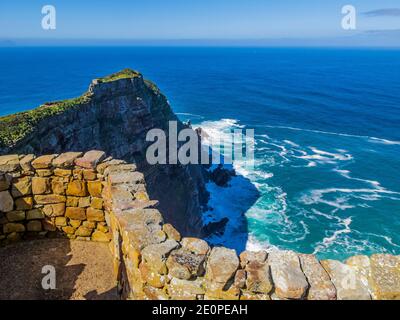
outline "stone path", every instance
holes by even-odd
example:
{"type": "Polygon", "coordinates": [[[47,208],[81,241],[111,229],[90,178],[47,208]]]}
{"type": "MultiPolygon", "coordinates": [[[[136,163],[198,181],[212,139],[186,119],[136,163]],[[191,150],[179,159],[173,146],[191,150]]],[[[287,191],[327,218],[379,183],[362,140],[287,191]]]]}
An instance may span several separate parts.
{"type": "Polygon", "coordinates": [[[7,299],[64,299],[113,300],[118,299],[112,264],[112,259],[107,243],[80,241],[72,241],[65,239],[43,239],[45,240],[26,241],[0,248],[0,300],[7,299]],[[44,290],[41,285],[43,277],[48,273],[42,274],[42,268],[46,265],[51,265],[55,267],[56,273],[56,290],[44,290]]]}

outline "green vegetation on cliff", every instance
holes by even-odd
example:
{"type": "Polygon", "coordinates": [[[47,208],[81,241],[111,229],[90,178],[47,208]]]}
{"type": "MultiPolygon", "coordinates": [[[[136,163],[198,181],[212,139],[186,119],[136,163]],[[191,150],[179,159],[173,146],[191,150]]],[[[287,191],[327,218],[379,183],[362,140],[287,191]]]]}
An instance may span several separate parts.
{"type": "Polygon", "coordinates": [[[71,108],[90,102],[90,93],[86,93],[81,96],[76,98],[53,102],[46,103],[35,109],[28,111],[0,117],[0,147],[11,146],[34,130],[37,124],[42,120],[61,113],[71,108]]]}
{"type": "MultiPolygon", "coordinates": [[[[47,118],[64,112],[67,110],[90,102],[91,93],[87,92],[81,96],[76,98],[53,102],[46,103],[35,109],[6,116],[0,117],[0,147],[7,147],[15,145],[19,141],[34,131],[39,122],[47,118]]],[[[97,79],[98,83],[103,83],[115,81],[122,79],[141,77],[139,72],[129,69],[125,69],[102,78],[97,79]]],[[[157,87],[146,80],[147,86],[157,94],[159,91],[157,87]]]]}
{"type": "Polygon", "coordinates": [[[138,72],[134,70],[127,68],[120,71],[104,77],[97,79],[99,83],[115,81],[117,80],[124,79],[139,77],[141,77],[141,74],[138,72]]]}

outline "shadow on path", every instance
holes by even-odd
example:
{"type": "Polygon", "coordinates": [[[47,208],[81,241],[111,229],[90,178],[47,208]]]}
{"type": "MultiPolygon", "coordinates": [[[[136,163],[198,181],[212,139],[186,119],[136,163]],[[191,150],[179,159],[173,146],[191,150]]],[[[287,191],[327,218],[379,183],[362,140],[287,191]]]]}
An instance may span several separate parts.
{"type": "Polygon", "coordinates": [[[17,300],[21,299],[36,300],[48,300],[89,299],[114,300],[118,298],[113,272],[112,259],[107,244],[81,241],[72,241],[65,239],[42,239],[44,240],[26,241],[0,248],[0,300],[17,300]],[[43,266],[54,266],[56,273],[56,290],[43,290],[42,285],[42,280],[49,272],[42,273],[43,266]]]}

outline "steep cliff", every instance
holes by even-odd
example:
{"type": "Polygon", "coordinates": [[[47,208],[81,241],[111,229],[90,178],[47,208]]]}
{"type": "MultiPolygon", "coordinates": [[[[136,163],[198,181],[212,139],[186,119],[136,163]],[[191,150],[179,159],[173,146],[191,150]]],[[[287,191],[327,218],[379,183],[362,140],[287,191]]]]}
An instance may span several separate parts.
{"type": "Polygon", "coordinates": [[[204,169],[199,165],[163,165],[149,166],[145,160],[145,151],[148,144],[145,140],[148,129],[159,128],[167,131],[168,121],[178,121],[178,127],[183,125],[174,114],[166,98],[152,82],[143,79],[141,73],[127,69],[106,77],[93,80],[88,91],[78,98],[63,101],[47,103],[34,110],[0,118],[0,154],[21,153],[49,154],[77,150],[84,151],[94,149],[102,150],[113,157],[135,163],[145,174],[150,197],[159,201],[159,208],[166,220],[172,223],[185,235],[201,235],[202,223],[201,216],[202,206],[206,204],[208,196],[204,184],[204,169]]]}

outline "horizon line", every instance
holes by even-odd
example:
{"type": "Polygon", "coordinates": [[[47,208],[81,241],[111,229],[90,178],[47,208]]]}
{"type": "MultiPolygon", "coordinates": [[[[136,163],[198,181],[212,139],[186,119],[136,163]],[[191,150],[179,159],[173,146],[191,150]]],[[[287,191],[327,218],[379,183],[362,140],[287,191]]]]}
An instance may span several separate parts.
{"type": "MultiPolygon", "coordinates": [[[[330,39],[323,40],[319,39],[292,39],[288,38],[270,39],[106,39],[108,38],[100,39],[86,38],[52,39],[24,38],[12,39],[0,38],[0,47],[4,48],[23,47],[99,47],[103,46],[138,47],[142,46],[165,47],[255,47],[276,48],[283,47],[288,48],[289,47],[297,48],[301,47],[310,48],[389,48],[397,49],[400,48],[400,43],[378,43],[374,44],[370,43],[345,42],[337,41],[344,39],[339,39],[335,42],[330,39]]],[[[344,38],[350,40],[352,37],[344,38]]]]}

